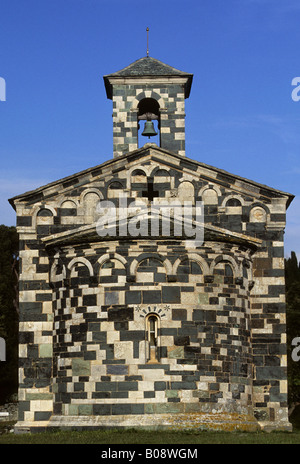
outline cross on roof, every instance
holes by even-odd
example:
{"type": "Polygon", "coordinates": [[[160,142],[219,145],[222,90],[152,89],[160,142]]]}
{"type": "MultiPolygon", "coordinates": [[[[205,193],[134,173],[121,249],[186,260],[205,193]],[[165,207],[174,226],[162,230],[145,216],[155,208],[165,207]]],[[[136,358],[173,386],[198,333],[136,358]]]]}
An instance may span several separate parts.
{"type": "Polygon", "coordinates": [[[147,191],[142,191],[142,195],[148,198],[148,201],[154,201],[152,200],[156,197],[159,197],[159,193],[158,191],[154,191],[153,185],[153,181],[152,180],[148,180],[147,185],[147,191]]]}
{"type": "Polygon", "coordinates": [[[147,32],[147,57],[149,57],[149,28],[148,26],[146,30],[147,32]]]}

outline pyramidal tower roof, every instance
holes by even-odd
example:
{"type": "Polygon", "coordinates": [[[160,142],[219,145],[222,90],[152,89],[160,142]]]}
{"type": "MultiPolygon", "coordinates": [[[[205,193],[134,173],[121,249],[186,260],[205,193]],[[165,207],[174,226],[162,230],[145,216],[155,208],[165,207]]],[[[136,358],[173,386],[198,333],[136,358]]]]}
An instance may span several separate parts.
{"type": "Polygon", "coordinates": [[[111,78],[121,79],[124,78],[135,78],[137,79],[143,77],[183,77],[187,78],[185,86],[185,98],[189,97],[191,86],[192,84],[193,74],[188,73],[181,71],[158,60],[154,58],[148,56],[139,59],[135,61],[128,66],[114,73],[104,76],[104,80],[107,94],[107,96],[110,100],[112,97],[112,87],[110,81],[111,78]]]}

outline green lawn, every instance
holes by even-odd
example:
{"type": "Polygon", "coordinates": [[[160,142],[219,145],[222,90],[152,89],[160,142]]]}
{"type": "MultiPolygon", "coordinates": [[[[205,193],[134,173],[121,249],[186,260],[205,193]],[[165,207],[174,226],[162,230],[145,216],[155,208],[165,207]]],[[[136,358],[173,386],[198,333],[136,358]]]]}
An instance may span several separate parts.
{"type": "Polygon", "coordinates": [[[63,431],[50,433],[40,433],[20,435],[15,435],[11,433],[0,435],[0,445],[3,444],[101,444],[110,445],[121,444],[125,445],[134,444],[149,444],[174,445],[183,444],[187,445],[208,444],[300,444],[300,429],[291,433],[287,432],[257,433],[241,433],[237,432],[233,433],[219,432],[174,432],[162,431],[156,432],[129,430],[96,430],[98,431],[70,432],[63,431]]]}

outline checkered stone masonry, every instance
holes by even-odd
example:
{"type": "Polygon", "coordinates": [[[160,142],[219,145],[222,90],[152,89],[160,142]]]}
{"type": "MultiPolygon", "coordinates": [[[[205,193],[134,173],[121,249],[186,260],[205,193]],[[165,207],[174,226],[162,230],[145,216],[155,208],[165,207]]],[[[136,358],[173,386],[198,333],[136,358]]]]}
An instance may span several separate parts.
{"type": "Polygon", "coordinates": [[[158,115],[160,130],[160,146],[182,156],[185,156],[185,99],[189,97],[193,75],[178,70],[150,57],[145,57],[135,62],[122,70],[104,77],[107,97],[113,101],[113,153],[115,158],[138,148],[141,144],[138,140],[138,119],[139,105],[142,101],[147,103],[143,107],[147,113],[153,114],[153,106],[149,102],[154,102],[155,112],[158,107],[158,115]]]}
{"type": "MultiPolygon", "coordinates": [[[[287,411],[287,379],[284,260],[283,240],[286,210],[294,196],[185,158],[185,99],[189,97],[193,75],[178,70],[150,57],[145,57],[117,72],[104,77],[107,97],[113,101],[113,151],[114,159],[9,200],[17,213],[17,225],[20,242],[19,421],[15,430],[39,430],[49,427],[134,427],[209,428],[227,430],[290,429],[287,411]],[[134,236],[128,232],[119,236],[123,223],[119,223],[114,235],[100,237],[95,226],[103,211],[95,208],[102,199],[124,209],[119,194],[126,196],[128,204],[139,199],[147,209],[152,199],[156,205],[202,201],[204,205],[204,235],[202,244],[188,242],[184,233],[174,236],[174,217],[168,237],[161,228],[153,235],[134,236]],[[149,144],[138,150],[138,116],[150,111],[160,119],[160,148],[149,144]]],[[[133,218],[127,216],[126,227],[133,218]]]]}
{"type": "Polygon", "coordinates": [[[114,156],[120,156],[138,148],[138,103],[145,98],[151,98],[159,102],[160,106],[160,146],[180,155],[185,155],[185,101],[184,92],[182,86],[174,84],[162,87],[158,85],[145,85],[146,89],[141,89],[141,85],[134,85],[115,85],[113,96],[113,148],[114,156]]]}
{"type": "Polygon", "coordinates": [[[72,424],[77,427],[102,425],[127,426],[172,424],[176,417],[187,425],[193,416],[203,424],[203,415],[236,414],[240,417],[256,417],[263,428],[288,428],[287,399],[283,238],[286,203],[290,197],[282,192],[267,188],[155,147],[146,147],[88,170],[13,199],[17,212],[17,221],[20,238],[20,347],[19,428],[37,429],[41,427],[72,424]],[[101,239],[95,231],[95,204],[101,199],[108,199],[118,205],[120,188],[127,193],[130,201],[139,198],[144,201],[149,177],[153,179],[153,189],[158,192],[157,202],[171,198],[202,200],[205,205],[205,235],[203,245],[193,249],[183,240],[172,237],[132,237],[101,239]],[[155,347],[150,346],[150,314],[155,317],[155,347]]]}
{"type": "MultiPolygon", "coordinates": [[[[87,414],[98,415],[137,414],[167,411],[171,402],[171,409],[183,413],[205,411],[216,408],[226,408],[230,412],[248,413],[252,406],[252,358],[250,346],[250,321],[249,284],[247,278],[235,278],[231,265],[222,261],[222,256],[209,247],[201,249],[190,259],[184,246],[167,244],[149,243],[124,247],[121,242],[113,242],[109,247],[100,249],[95,245],[89,251],[88,258],[98,279],[88,285],[90,275],[85,264],[80,264],[77,278],[67,274],[64,282],[57,280],[54,301],[54,328],[53,349],[55,363],[53,373],[54,409],[56,414],[70,415],[87,414]],[[156,363],[149,363],[146,320],[149,313],[156,314],[160,319],[156,363]],[[166,259],[177,269],[172,283],[168,282],[166,270],[166,259]],[[131,279],[123,279],[136,259],[140,263],[131,279]],[[210,265],[211,275],[204,276],[200,264],[202,260],[210,265]],[[101,256],[107,256],[106,260],[100,267],[101,256]],[[120,256],[125,257],[125,262],[118,261],[120,256]],[[149,246],[156,251],[148,252],[149,246]],[[183,256],[178,263],[178,255],[183,256]]],[[[226,250],[226,256],[237,256],[240,264],[250,263],[248,253],[233,246],[226,250]]],[[[68,269],[70,256],[59,257],[61,265],[68,269]]],[[[82,251],[73,248],[71,256],[82,256],[82,251]]]]}

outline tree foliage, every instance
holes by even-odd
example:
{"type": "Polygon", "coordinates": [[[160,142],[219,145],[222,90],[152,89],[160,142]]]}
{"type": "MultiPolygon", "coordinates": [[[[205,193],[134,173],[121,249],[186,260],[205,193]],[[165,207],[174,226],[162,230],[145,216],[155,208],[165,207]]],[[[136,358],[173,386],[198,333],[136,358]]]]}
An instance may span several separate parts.
{"type": "Polygon", "coordinates": [[[4,338],[6,345],[6,362],[0,362],[0,403],[6,400],[8,396],[17,391],[18,334],[18,240],[18,235],[15,227],[8,227],[4,225],[0,225],[0,337],[4,338]]]}
{"type": "Polygon", "coordinates": [[[288,366],[288,376],[289,402],[290,410],[293,411],[297,406],[297,411],[299,411],[300,401],[300,361],[297,362],[292,359],[292,351],[294,347],[292,344],[293,339],[300,337],[300,267],[295,252],[291,252],[291,257],[285,260],[286,293],[286,307],[287,329],[287,344],[288,366]]]}

